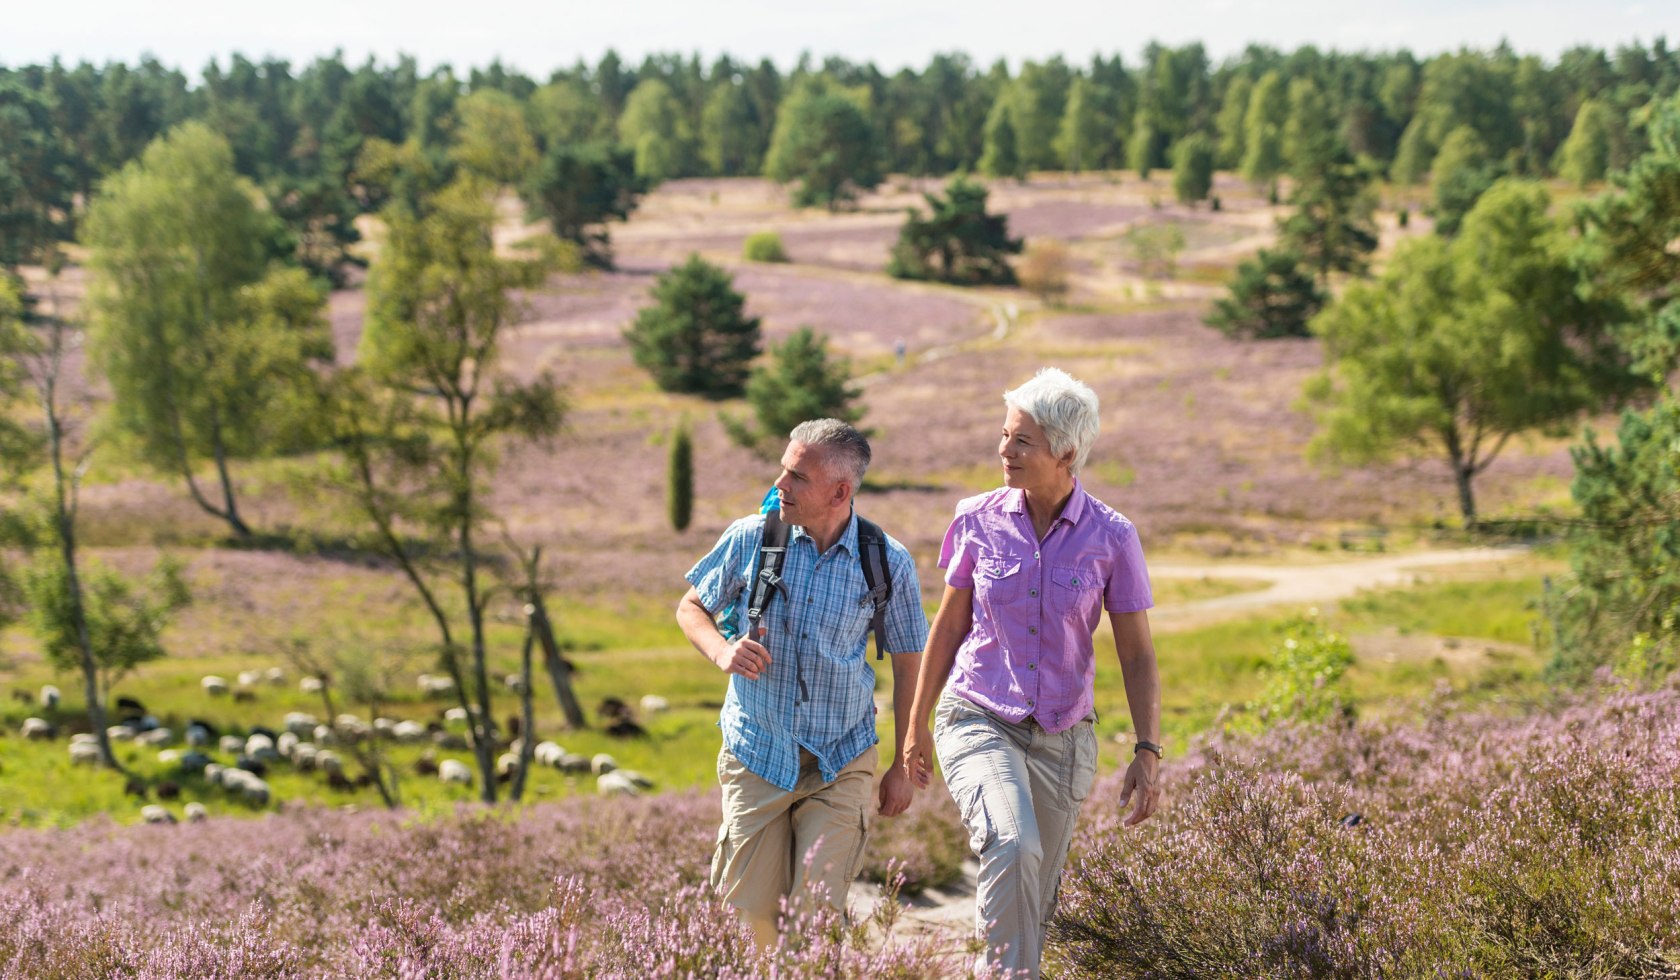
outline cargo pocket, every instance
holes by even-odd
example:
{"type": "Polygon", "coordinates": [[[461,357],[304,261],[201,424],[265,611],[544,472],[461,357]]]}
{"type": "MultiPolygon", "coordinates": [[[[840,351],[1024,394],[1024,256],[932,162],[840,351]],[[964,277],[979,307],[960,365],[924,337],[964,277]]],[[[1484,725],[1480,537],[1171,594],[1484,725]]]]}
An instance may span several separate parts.
{"type": "Polygon", "coordinates": [[[1098,748],[1094,730],[1094,723],[1088,720],[1079,723],[1072,731],[1072,762],[1069,781],[1070,798],[1076,806],[1084,801],[1092,790],[1096,773],[1098,748]]]}
{"type": "Polygon", "coordinates": [[[861,874],[865,861],[869,836],[869,826],[868,811],[866,807],[858,816],[858,839],[851,858],[845,880],[849,882],[853,881],[861,874]]]}

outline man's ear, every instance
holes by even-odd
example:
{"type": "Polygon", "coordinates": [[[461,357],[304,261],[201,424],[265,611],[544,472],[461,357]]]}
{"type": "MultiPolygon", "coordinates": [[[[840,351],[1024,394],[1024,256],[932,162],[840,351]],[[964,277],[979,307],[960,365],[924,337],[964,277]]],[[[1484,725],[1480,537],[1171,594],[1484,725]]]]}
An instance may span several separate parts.
{"type": "Polygon", "coordinates": [[[843,480],[836,482],[832,500],[833,506],[838,507],[846,503],[855,496],[853,490],[849,482],[843,480]]]}

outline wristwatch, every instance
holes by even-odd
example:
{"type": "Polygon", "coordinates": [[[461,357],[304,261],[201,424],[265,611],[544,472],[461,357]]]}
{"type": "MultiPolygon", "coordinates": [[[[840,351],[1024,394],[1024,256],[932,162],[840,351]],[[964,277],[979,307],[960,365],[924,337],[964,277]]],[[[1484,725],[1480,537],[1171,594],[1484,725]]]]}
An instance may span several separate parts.
{"type": "Polygon", "coordinates": [[[1143,740],[1139,740],[1134,745],[1134,756],[1141,751],[1146,751],[1151,752],[1156,756],[1158,760],[1162,758],[1163,750],[1161,746],[1155,743],[1143,740]]]}

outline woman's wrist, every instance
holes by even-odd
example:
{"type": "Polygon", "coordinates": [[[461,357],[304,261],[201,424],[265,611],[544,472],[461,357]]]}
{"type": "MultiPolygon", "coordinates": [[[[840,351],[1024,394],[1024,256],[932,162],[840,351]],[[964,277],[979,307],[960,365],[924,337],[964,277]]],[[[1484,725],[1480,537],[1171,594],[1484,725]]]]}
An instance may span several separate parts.
{"type": "Polygon", "coordinates": [[[1158,761],[1163,757],[1163,749],[1161,745],[1155,742],[1143,739],[1139,739],[1134,745],[1134,757],[1138,756],[1144,753],[1152,753],[1158,761]]]}

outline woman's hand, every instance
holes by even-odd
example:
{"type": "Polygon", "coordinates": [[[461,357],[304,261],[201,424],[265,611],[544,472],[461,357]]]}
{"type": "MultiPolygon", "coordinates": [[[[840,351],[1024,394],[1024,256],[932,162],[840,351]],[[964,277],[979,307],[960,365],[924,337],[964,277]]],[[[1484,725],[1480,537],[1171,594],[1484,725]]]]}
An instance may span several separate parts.
{"type": "Polygon", "coordinates": [[[926,789],[929,785],[933,769],[933,739],[930,731],[925,728],[912,728],[907,738],[904,753],[903,772],[916,788],[926,789]]]}
{"type": "Polygon", "coordinates": [[[1158,770],[1159,760],[1155,755],[1147,751],[1139,751],[1127,770],[1119,805],[1123,811],[1129,803],[1133,803],[1133,811],[1123,822],[1123,826],[1134,826],[1150,818],[1156,812],[1159,796],[1158,770]]]}

